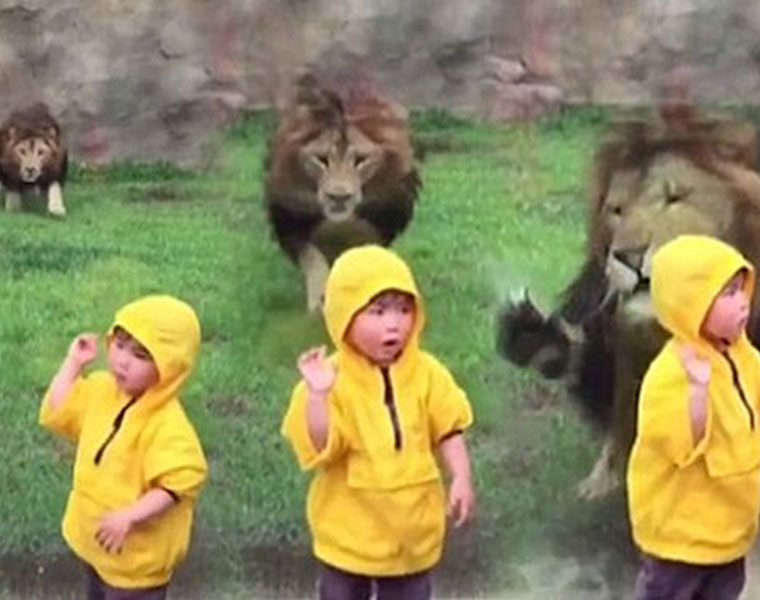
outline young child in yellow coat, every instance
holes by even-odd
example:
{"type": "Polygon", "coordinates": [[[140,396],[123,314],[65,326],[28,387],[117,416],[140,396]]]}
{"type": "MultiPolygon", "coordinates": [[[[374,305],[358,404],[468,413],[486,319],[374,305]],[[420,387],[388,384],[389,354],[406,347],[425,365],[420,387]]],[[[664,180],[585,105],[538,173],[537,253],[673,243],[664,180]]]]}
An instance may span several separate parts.
{"type": "Polygon", "coordinates": [[[438,450],[451,475],[447,509],[458,527],[472,516],[475,500],[463,431],[473,423],[468,399],[447,370],[436,358],[420,349],[419,341],[425,318],[423,304],[409,268],[394,252],[378,246],[363,246],[346,251],[335,262],[328,277],[324,309],[325,323],[338,352],[326,359],[324,348],[308,350],[297,361],[303,379],[294,390],[282,427],[302,469],[316,469],[307,498],[307,514],[313,541],[313,550],[320,563],[318,589],[321,600],[367,600],[375,587],[378,600],[423,600],[431,597],[430,571],[441,557],[446,519],[446,496],[436,458],[438,450]]]}
{"type": "Polygon", "coordinates": [[[108,370],[84,376],[81,370],[97,356],[97,335],[83,333],[73,341],[42,402],[39,419],[45,427],[77,443],[72,487],[63,521],[63,537],[77,556],[85,563],[88,576],[88,600],[164,600],[174,568],[187,552],[196,497],[206,477],[207,466],[199,440],[176,395],[193,369],[200,344],[200,326],[192,307],[170,296],[146,296],[118,310],[107,337],[108,370]]]}
{"type": "Polygon", "coordinates": [[[760,356],[745,334],[755,282],[754,267],[731,246],[710,237],[691,235],[681,236],[659,248],[652,263],[652,301],[657,319],[672,336],[652,363],[643,380],[639,401],[637,434],[628,468],[628,491],[633,537],[644,556],[635,591],[636,600],[713,598],[725,600],[738,598],[744,584],[744,558],[756,539],[760,509],[760,433],[757,414],[760,407],[760,356]]]}

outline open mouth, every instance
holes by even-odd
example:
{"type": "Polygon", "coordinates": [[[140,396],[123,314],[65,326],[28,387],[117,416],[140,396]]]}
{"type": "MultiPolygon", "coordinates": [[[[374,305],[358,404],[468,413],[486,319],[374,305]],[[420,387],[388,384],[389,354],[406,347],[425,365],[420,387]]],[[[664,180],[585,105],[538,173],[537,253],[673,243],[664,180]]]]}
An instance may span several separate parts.
{"type": "Polygon", "coordinates": [[[643,293],[650,293],[650,278],[646,277],[639,276],[638,280],[632,291],[632,294],[643,293]]]}
{"type": "Polygon", "coordinates": [[[395,339],[391,339],[393,340],[386,340],[382,342],[383,347],[393,348],[399,345],[399,340],[395,339]]]}

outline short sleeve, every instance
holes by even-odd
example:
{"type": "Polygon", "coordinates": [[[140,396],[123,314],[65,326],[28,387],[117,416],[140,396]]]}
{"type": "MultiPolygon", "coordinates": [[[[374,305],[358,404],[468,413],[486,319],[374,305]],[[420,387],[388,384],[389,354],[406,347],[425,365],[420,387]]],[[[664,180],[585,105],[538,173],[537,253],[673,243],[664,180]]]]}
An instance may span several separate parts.
{"type": "Polygon", "coordinates": [[[463,432],[473,424],[473,412],[469,401],[464,391],[458,386],[450,372],[443,365],[432,359],[431,373],[430,377],[429,416],[434,443],[437,444],[454,434],[463,432]]]}
{"type": "Polygon", "coordinates": [[[327,465],[341,456],[347,448],[344,418],[333,393],[328,396],[328,435],[325,447],[320,451],[315,448],[308,430],[306,411],[307,393],[305,384],[302,380],[296,386],[291,396],[290,403],[281,427],[281,433],[290,443],[299,465],[302,470],[307,470],[327,465]]]}
{"type": "Polygon", "coordinates": [[[80,376],[76,379],[67,395],[54,410],[50,405],[50,387],[46,392],[41,404],[38,417],[39,424],[49,430],[74,442],[78,441],[88,400],[92,396],[91,392],[94,385],[93,378],[85,378],[80,376]]]}
{"type": "Polygon", "coordinates": [[[196,497],[206,479],[208,470],[207,463],[200,443],[193,427],[182,413],[181,417],[166,420],[157,427],[145,451],[143,471],[148,488],[163,488],[176,499],[196,497]]]}

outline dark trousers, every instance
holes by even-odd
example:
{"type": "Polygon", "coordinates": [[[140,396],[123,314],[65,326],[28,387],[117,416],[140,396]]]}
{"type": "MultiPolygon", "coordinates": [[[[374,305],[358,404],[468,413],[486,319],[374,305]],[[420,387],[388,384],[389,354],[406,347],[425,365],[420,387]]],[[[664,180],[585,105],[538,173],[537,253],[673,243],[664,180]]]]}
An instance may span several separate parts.
{"type": "Polygon", "coordinates": [[[318,600],[369,600],[372,596],[373,588],[376,592],[375,600],[430,600],[432,591],[430,571],[425,571],[408,575],[389,577],[373,577],[349,573],[320,562],[317,589],[318,600]]]}
{"type": "Polygon", "coordinates": [[[659,559],[645,555],[638,575],[635,587],[635,600],[737,600],[744,586],[745,580],[744,558],[726,564],[716,565],[697,565],[659,559]]]}
{"type": "Polygon", "coordinates": [[[87,600],[166,600],[168,584],[162,586],[147,588],[117,588],[109,585],[101,579],[97,573],[89,564],[85,564],[88,585],[87,590],[87,600]]]}

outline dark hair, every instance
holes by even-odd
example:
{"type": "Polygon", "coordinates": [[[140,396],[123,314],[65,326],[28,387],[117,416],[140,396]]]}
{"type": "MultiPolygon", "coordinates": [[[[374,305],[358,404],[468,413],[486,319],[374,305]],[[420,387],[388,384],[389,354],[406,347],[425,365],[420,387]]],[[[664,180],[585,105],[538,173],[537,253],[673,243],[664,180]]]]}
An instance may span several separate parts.
{"type": "Polygon", "coordinates": [[[140,348],[144,352],[148,355],[153,362],[155,362],[155,359],[149,349],[136,338],[127,330],[123,327],[119,325],[115,325],[113,329],[113,337],[125,338],[130,341],[134,341],[140,348]]]}

